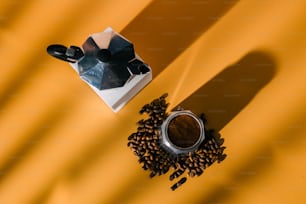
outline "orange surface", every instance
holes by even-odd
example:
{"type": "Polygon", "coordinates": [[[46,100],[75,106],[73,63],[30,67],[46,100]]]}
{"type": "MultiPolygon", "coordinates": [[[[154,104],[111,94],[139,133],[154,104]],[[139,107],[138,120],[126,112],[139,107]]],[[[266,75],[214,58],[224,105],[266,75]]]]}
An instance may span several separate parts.
{"type": "Polygon", "coordinates": [[[0,83],[0,166],[1,170],[0,185],[0,204],[45,203],[49,204],[148,203],[198,203],[305,203],[306,181],[306,57],[306,2],[302,0],[281,1],[233,0],[216,1],[212,0],[131,0],[95,1],[76,0],[72,1],[48,0],[14,1],[2,0],[0,6],[0,50],[1,62],[0,83]],[[220,131],[225,140],[227,158],[220,164],[213,165],[200,177],[191,179],[174,193],[170,189],[170,183],[167,176],[150,179],[137,163],[137,159],[126,146],[128,135],[136,129],[135,123],[140,117],[137,113],[141,106],[168,91],[171,108],[181,105],[197,112],[205,112],[209,120],[209,125],[220,131]],[[89,34],[104,30],[109,25],[134,43],[137,52],[153,69],[154,80],[117,114],[113,113],[74,72],[68,64],[54,59],[46,54],[46,46],[55,43],[81,45],[89,34]]]}

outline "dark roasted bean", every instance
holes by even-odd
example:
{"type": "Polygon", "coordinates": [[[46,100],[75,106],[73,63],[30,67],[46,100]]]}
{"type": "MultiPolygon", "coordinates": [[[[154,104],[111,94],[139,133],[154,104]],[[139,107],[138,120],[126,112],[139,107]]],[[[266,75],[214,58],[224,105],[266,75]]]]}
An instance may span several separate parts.
{"type": "Polygon", "coordinates": [[[182,178],[176,183],[172,186],[171,187],[172,190],[174,191],[175,190],[184,183],[185,183],[187,179],[188,178],[184,177],[182,178]]]}
{"type": "Polygon", "coordinates": [[[164,93],[160,98],[161,99],[165,99],[168,95],[168,93],[164,93]]]}
{"type": "Polygon", "coordinates": [[[196,172],[197,176],[200,176],[203,172],[204,171],[200,168],[196,168],[196,172]]]}
{"type": "Polygon", "coordinates": [[[191,169],[188,173],[188,174],[190,177],[194,177],[196,174],[196,170],[195,169],[191,169]]]}
{"type": "Polygon", "coordinates": [[[227,156],[226,154],[221,154],[223,155],[219,155],[217,161],[219,163],[224,160],[227,156]]]}
{"type": "Polygon", "coordinates": [[[170,175],[169,179],[172,180],[179,177],[180,176],[185,172],[185,170],[180,168],[180,169],[177,170],[170,175]]]}
{"type": "Polygon", "coordinates": [[[156,172],[155,171],[151,171],[150,175],[148,176],[151,178],[153,178],[156,174],[156,172]]]}

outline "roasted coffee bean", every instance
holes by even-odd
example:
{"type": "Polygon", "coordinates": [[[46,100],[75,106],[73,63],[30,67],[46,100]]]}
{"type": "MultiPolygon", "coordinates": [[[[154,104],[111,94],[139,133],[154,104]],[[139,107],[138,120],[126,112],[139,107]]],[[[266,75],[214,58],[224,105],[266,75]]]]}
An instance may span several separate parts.
{"type": "Polygon", "coordinates": [[[205,163],[205,157],[202,157],[199,159],[199,163],[205,163]]]}
{"type": "Polygon", "coordinates": [[[142,119],[138,121],[137,124],[137,125],[141,125],[145,123],[144,119],[142,119]]]}
{"type": "Polygon", "coordinates": [[[145,164],[141,167],[145,170],[148,170],[149,169],[149,165],[147,164],[145,164]]]}
{"type": "Polygon", "coordinates": [[[156,174],[156,172],[155,171],[151,171],[150,175],[148,176],[151,178],[153,178],[156,174]]]}
{"type": "Polygon", "coordinates": [[[219,163],[223,161],[227,156],[226,154],[221,154],[223,155],[218,155],[217,163],[218,162],[219,163]]]}
{"type": "Polygon", "coordinates": [[[172,186],[171,187],[172,190],[174,191],[175,190],[180,186],[186,182],[187,178],[185,177],[182,178],[176,183],[172,186]]]}
{"type": "Polygon", "coordinates": [[[214,149],[218,150],[220,147],[216,142],[214,145],[214,149]]]}
{"type": "Polygon", "coordinates": [[[133,134],[131,134],[128,138],[129,141],[134,139],[136,135],[134,132],[133,134]]]}
{"type": "Polygon", "coordinates": [[[154,99],[151,103],[152,107],[159,105],[159,100],[161,99],[154,99]]]}
{"type": "Polygon", "coordinates": [[[168,93],[164,93],[160,98],[160,99],[164,99],[168,97],[168,93]]]}
{"type": "Polygon", "coordinates": [[[128,144],[128,147],[135,147],[137,145],[133,142],[128,142],[127,146],[128,144]]]}
{"type": "Polygon", "coordinates": [[[188,153],[189,158],[188,158],[192,163],[193,161],[193,156],[191,152],[188,153]]]}
{"type": "Polygon", "coordinates": [[[224,139],[220,137],[222,136],[218,133],[216,133],[215,135],[214,133],[214,138],[217,143],[217,144],[221,146],[224,142],[224,139]]]}
{"type": "Polygon", "coordinates": [[[196,168],[196,172],[197,176],[200,176],[203,172],[204,171],[200,168],[196,168]]]}
{"type": "Polygon", "coordinates": [[[194,177],[196,174],[196,170],[195,169],[191,169],[188,173],[188,174],[190,177],[194,177]]]}
{"type": "Polygon", "coordinates": [[[185,171],[186,170],[181,168],[177,170],[170,175],[169,178],[170,181],[176,178],[177,178],[182,175],[185,171]]]}
{"type": "Polygon", "coordinates": [[[141,114],[145,113],[149,105],[147,104],[143,106],[139,112],[141,114]]]}
{"type": "Polygon", "coordinates": [[[195,168],[199,167],[199,163],[197,162],[195,162],[194,165],[195,168]]]}
{"type": "Polygon", "coordinates": [[[163,174],[165,174],[169,171],[169,167],[167,166],[165,166],[162,171],[163,174]]]}
{"type": "Polygon", "coordinates": [[[223,153],[226,147],[221,147],[218,151],[219,153],[223,153]]]}

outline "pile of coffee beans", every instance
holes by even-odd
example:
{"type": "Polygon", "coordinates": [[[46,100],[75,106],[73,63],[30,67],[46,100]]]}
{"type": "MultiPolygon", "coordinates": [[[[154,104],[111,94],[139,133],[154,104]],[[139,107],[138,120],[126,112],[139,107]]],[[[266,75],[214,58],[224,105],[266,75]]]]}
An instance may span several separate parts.
{"type": "MultiPolygon", "coordinates": [[[[139,159],[138,160],[144,170],[150,171],[150,179],[157,175],[161,175],[166,174],[169,170],[173,170],[169,177],[170,181],[171,181],[185,174],[190,177],[199,176],[203,173],[205,169],[215,162],[219,163],[224,160],[226,156],[223,152],[225,148],[223,145],[224,139],[221,138],[220,134],[216,133],[213,129],[207,130],[205,128],[205,139],[197,149],[197,151],[180,154],[174,154],[166,150],[160,145],[161,137],[159,128],[167,117],[168,117],[167,108],[169,104],[165,101],[168,94],[163,94],[162,96],[143,106],[139,113],[142,114],[146,114],[150,117],[141,120],[137,122],[138,127],[136,132],[132,133],[128,138],[128,145],[139,159]]],[[[187,178],[183,177],[170,188],[174,190],[186,182],[187,178]]],[[[206,122],[204,114],[200,116],[204,123],[206,122]]]]}

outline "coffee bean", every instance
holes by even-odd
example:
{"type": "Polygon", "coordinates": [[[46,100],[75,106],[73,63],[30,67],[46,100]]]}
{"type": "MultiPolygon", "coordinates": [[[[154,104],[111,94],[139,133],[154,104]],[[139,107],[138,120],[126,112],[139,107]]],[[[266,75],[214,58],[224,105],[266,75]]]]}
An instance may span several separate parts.
{"type": "Polygon", "coordinates": [[[181,168],[177,170],[170,175],[169,179],[170,181],[176,178],[177,178],[185,172],[185,171],[186,170],[181,168]]]}
{"type": "Polygon", "coordinates": [[[149,168],[148,164],[144,164],[142,168],[145,170],[148,170],[149,168]]]}
{"type": "Polygon", "coordinates": [[[165,166],[162,171],[163,174],[165,174],[169,171],[169,167],[167,166],[165,166]]]}
{"type": "Polygon", "coordinates": [[[159,98],[162,100],[166,98],[167,98],[168,94],[169,93],[165,93],[159,98]]]}
{"type": "Polygon", "coordinates": [[[155,171],[151,171],[150,175],[148,176],[151,178],[153,178],[156,174],[156,172],[155,171]]]}
{"type": "Polygon", "coordinates": [[[222,155],[218,155],[217,163],[218,162],[219,163],[223,161],[227,156],[226,154],[220,154],[222,155]]]}
{"type": "Polygon", "coordinates": [[[196,174],[196,170],[195,169],[191,169],[188,173],[188,174],[190,177],[194,177],[196,174]]]}
{"type": "Polygon", "coordinates": [[[186,182],[187,178],[185,177],[182,178],[176,183],[172,186],[171,187],[172,190],[174,191],[175,190],[180,186],[186,182]]]}
{"type": "Polygon", "coordinates": [[[133,142],[128,142],[127,146],[128,144],[128,147],[135,147],[137,145],[133,142]]]}

